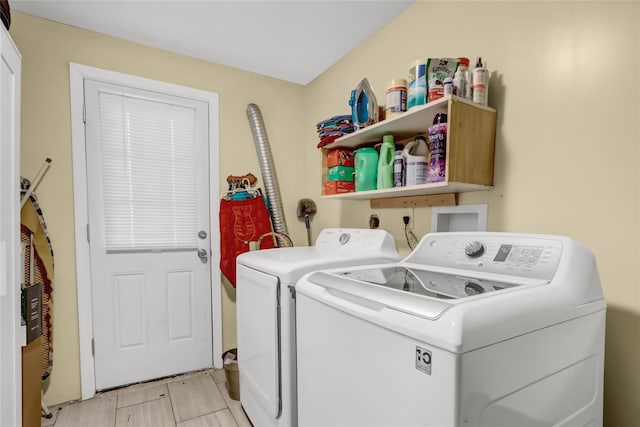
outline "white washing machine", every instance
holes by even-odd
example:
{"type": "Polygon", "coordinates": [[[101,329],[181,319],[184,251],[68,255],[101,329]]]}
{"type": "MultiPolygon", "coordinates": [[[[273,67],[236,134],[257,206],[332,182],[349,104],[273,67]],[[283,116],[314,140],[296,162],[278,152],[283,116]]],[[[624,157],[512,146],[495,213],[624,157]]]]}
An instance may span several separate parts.
{"type": "Polygon", "coordinates": [[[237,290],[236,297],[238,357],[240,381],[240,399],[243,407],[254,426],[297,426],[295,333],[295,282],[305,274],[319,269],[376,263],[385,264],[399,261],[401,257],[396,250],[394,239],[390,234],[382,230],[348,229],[325,229],[318,235],[315,246],[271,249],[245,253],[237,257],[237,290]]]}
{"type": "Polygon", "coordinates": [[[493,233],[433,233],[425,236],[415,250],[400,263],[335,269],[307,274],[297,283],[298,425],[302,426],[602,426],[604,340],[606,307],[593,254],[581,244],[566,237],[493,233]]]}

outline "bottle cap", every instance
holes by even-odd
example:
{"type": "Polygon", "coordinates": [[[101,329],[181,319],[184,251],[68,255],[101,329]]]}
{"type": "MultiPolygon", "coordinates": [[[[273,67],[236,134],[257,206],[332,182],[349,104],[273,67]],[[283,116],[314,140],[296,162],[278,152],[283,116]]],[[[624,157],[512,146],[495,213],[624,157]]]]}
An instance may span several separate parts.
{"type": "Polygon", "coordinates": [[[406,88],[407,86],[407,80],[405,79],[394,79],[390,81],[389,81],[387,86],[388,90],[389,88],[402,87],[406,88]]]}
{"type": "Polygon", "coordinates": [[[459,59],[459,63],[461,66],[465,66],[468,67],[470,63],[470,60],[468,58],[460,57],[462,58],[457,58],[459,59]]]}
{"type": "Polygon", "coordinates": [[[384,135],[383,138],[383,143],[388,143],[386,142],[393,143],[394,143],[394,139],[393,135],[384,135]]]}
{"type": "Polygon", "coordinates": [[[434,118],[433,122],[434,126],[436,124],[447,123],[447,114],[445,113],[437,113],[434,118]]]}

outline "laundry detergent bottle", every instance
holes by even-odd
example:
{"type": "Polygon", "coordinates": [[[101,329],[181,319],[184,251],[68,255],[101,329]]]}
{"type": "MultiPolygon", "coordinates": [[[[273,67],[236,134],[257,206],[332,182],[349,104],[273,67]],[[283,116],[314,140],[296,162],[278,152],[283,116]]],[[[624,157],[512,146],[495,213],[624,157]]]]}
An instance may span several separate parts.
{"type": "Polygon", "coordinates": [[[424,184],[426,181],[427,175],[428,161],[427,157],[428,153],[428,147],[424,137],[421,136],[417,136],[414,141],[409,142],[405,147],[403,151],[403,155],[405,160],[405,185],[408,186],[424,184]]]}
{"type": "Polygon", "coordinates": [[[393,135],[384,135],[382,144],[380,148],[377,175],[377,189],[393,188],[393,168],[395,153],[395,147],[393,135]]]}
{"type": "Polygon", "coordinates": [[[379,155],[375,148],[371,147],[364,147],[357,150],[355,154],[355,191],[362,191],[375,190],[377,187],[377,175],[379,155]]]}

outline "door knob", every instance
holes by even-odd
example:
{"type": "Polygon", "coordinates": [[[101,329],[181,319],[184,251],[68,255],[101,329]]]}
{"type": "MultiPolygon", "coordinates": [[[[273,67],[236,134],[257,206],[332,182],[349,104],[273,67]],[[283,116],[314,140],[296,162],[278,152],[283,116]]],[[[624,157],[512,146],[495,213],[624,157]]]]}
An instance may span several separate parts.
{"type": "Polygon", "coordinates": [[[207,235],[206,231],[202,230],[198,232],[198,237],[201,239],[206,239],[207,235]]]}
{"type": "Polygon", "coordinates": [[[199,258],[204,261],[206,261],[208,257],[207,250],[205,249],[199,249],[197,253],[199,258]]]}

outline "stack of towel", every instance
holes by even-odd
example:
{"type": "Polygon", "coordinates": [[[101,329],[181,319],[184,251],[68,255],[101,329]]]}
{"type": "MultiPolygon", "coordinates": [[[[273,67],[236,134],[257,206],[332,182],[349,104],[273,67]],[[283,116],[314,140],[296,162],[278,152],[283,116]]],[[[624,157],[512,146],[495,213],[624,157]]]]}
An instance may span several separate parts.
{"type": "Polygon", "coordinates": [[[338,115],[320,122],[316,126],[320,141],[316,147],[321,148],[333,142],[338,138],[346,134],[354,132],[356,129],[352,121],[352,115],[338,115]]]}

